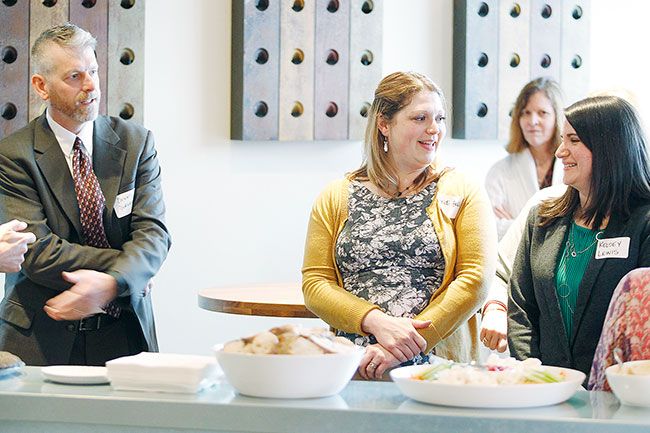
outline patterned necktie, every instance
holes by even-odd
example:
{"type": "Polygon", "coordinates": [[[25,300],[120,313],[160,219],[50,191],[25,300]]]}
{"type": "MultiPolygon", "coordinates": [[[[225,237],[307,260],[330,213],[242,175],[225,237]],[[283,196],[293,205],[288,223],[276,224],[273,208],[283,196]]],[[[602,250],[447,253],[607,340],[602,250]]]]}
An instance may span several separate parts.
{"type": "MultiPolygon", "coordinates": [[[[105,199],[97,178],[92,169],[92,163],[88,154],[81,140],[77,137],[73,146],[73,156],[72,163],[74,184],[79,208],[82,233],[86,245],[101,248],[110,248],[103,225],[103,212],[105,205],[105,199]]],[[[107,314],[115,317],[119,317],[120,311],[119,307],[112,302],[103,307],[107,314]]]]}
{"type": "Polygon", "coordinates": [[[100,187],[98,180],[92,169],[92,163],[88,154],[81,140],[77,136],[73,148],[73,175],[76,195],[79,207],[82,230],[82,235],[87,245],[102,248],[109,248],[110,246],[107,240],[103,226],[103,210],[105,206],[105,199],[100,187]]]}

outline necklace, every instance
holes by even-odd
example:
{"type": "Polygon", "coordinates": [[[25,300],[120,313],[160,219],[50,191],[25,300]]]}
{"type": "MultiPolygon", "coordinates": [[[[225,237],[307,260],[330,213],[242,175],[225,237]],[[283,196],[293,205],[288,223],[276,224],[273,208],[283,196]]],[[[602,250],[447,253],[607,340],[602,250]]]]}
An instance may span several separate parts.
{"type": "Polygon", "coordinates": [[[400,192],[399,187],[400,186],[396,186],[396,191],[394,195],[395,198],[399,198],[403,196],[408,192],[411,190],[417,179],[417,177],[414,181],[402,190],[400,192]]]}
{"type": "Polygon", "coordinates": [[[414,184],[415,184],[415,179],[412,183],[402,190],[401,191],[397,188],[396,187],[396,192],[394,195],[395,198],[399,198],[404,196],[409,192],[411,191],[414,184]]]}
{"type": "Polygon", "coordinates": [[[398,198],[402,196],[402,194],[406,193],[410,187],[406,187],[408,188],[403,189],[405,190],[399,191],[399,189],[395,195],[396,198],[398,198]]]}
{"type": "Polygon", "coordinates": [[[573,299],[576,295],[569,286],[566,280],[570,263],[579,256],[590,250],[600,239],[602,231],[598,231],[595,236],[595,239],[584,248],[579,250],[576,250],[574,235],[576,224],[572,223],[567,240],[565,244],[565,248],[561,262],[559,273],[565,276],[565,280],[558,286],[556,291],[560,304],[565,306],[568,310],[571,317],[574,313],[575,303],[576,299],[573,299]]]}
{"type": "Polygon", "coordinates": [[[567,254],[569,254],[574,258],[590,249],[600,240],[599,236],[602,234],[602,230],[597,232],[594,241],[585,248],[577,252],[575,248],[575,243],[573,238],[574,232],[574,227],[575,223],[571,226],[568,238],[565,245],[567,254]]]}
{"type": "MultiPolygon", "coordinates": [[[[400,191],[399,188],[399,183],[395,184],[395,192],[393,195],[394,198],[399,198],[405,196],[405,194],[413,190],[415,185],[421,180],[424,179],[431,170],[430,168],[425,168],[422,172],[417,175],[405,188],[400,191]]],[[[429,183],[428,182],[427,187],[429,183]]]]}
{"type": "MultiPolygon", "coordinates": [[[[571,291],[568,285],[569,284],[563,284],[558,287],[557,292],[557,293],[560,298],[562,303],[567,306],[572,316],[574,314],[574,310],[571,305],[571,303],[569,300],[569,296],[571,295],[571,291]]],[[[566,271],[566,263],[565,265],[565,273],[566,271]]]]}

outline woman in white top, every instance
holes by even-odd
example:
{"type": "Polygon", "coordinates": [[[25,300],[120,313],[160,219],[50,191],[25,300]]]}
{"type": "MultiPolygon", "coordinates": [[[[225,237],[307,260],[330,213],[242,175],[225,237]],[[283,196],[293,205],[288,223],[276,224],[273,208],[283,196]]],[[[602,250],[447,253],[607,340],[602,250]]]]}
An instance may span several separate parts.
{"type": "Polygon", "coordinates": [[[554,153],[559,144],[563,112],[560,86],[550,78],[541,77],[529,82],[521,91],[513,107],[509,141],[505,149],[509,155],[495,163],[490,169],[486,178],[486,186],[497,220],[499,239],[503,236],[509,226],[527,202],[538,190],[561,182],[562,176],[561,162],[554,157],[554,153]]]}

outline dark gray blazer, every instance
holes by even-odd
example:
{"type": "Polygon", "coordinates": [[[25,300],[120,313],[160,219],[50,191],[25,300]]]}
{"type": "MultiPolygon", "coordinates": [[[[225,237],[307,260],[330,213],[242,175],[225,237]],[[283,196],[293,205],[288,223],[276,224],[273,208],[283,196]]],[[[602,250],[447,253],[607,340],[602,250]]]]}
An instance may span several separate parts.
{"type": "Polygon", "coordinates": [[[146,285],[159,269],[167,255],[172,240],[164,223],[164,209],[159,165],[152,135],[144,128],[117,118],[101,116],[94,122],[93,165],[106,200],[104,227],[111,249],[103,249],[82,245],[80,217],[73,181],[62,151],[43,114],[24,128],[0,141],[0,221],[4,222],[15,218],[28,222],[28,230],[36,235],[36,242],[29,247],[21,272],[5,275],[5,297],[0,304],[0,350],[8,350],[18,354],[30,365],[67,363],[76,334],[66,329],[71,322],[51,320],[42,310],[45,302],[71,286],[61,278],[61,272],[88,269],[109,273],[117,279],[119,289],[118,304],[136,314],[149,350],[157,351],[157,344],[150,296],[144,296],[146,285]],[[117,195],[135,189],[132,212],[119,219],[114,210],[117,195]]]}
{"type": "Polygon", "coordinates": [[[508,310],[508,337],[511,354],[518,359],[533,357],[539,358],[544,364],[571,368],[583,371],[588,377],[612,293],[620,279],[633,268],[650,266],[650,204],[637,207],[627,221],[612,216],[601,238],[630,237],[629,258],[591,259],[579,288],[577,303],[573,318],[574,322],[573,334],[569,340],[564,328],[555,286],[556,270],[571,222],[569,217],[561,218],[545,228],[537,226],[538,207],[533,208],[529,214],[525,231],[517,253],[510,282],[508,310]]]}

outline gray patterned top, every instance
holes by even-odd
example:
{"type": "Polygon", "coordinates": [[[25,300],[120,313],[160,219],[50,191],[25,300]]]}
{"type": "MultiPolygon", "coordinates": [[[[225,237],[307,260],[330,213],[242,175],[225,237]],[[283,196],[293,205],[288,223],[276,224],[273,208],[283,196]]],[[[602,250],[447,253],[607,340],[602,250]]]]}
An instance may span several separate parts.
{"type": "MultiPolygon", "coordinates": [[[[436,190],[436,183],[431,184],[418,193],[408,197],[388,199],[377,195],[359,182],[353,181],[349,185],[348,218],[336,243],[336,262],[341,272],[344,288],[355,295],[376,304],[386,313],[395,317],[414,317],[427,306],[432,295],[440,286],[444,275],[445,263],[438,239],[426,209],[431,203],[436,190]]],[[[344,336],[359,345],[365,346],[376,343],[374,336],[365,336],[339,331],[338,335],[344,336]]],[[[418,356],[408,364],[426,362],[427,356],[418,356]]]]}

